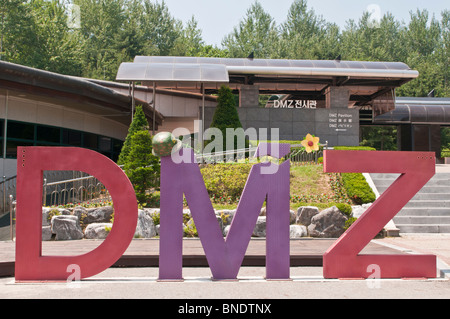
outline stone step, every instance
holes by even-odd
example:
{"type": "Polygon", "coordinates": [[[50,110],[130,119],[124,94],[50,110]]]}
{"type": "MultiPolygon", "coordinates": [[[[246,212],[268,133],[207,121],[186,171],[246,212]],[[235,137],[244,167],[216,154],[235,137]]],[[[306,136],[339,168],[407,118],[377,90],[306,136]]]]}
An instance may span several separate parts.
{"type": "MultiPolygon", "coordinates": [[[[446,193],[450,194],[450,186],[425,186],[417,193],[424,194],[442,193],[446,193]]],[[[383,186],[379,186],[376,184],[375,184],[379,193],[381,194],[391,185],[383,186]]]]}
{"type": "MultiPolygon", "coordinates": [[[[435,186],[449,187],[450,189],[450,180],[444,179],[435,179],[437,180],[432,179],[423,187],[437,187],[435,186]]],[[[372,179],[372,180],[377,187],[387,187],[391,185],[395,180],[387,179],[372,179]]]]}
{"type": "Polygon", "coordinates": [[[396,224],[396,226],[400,231],[400,233],[450,233],[450,225],[420,225],[400,224],[396,224]]]}
{"type": "Polygon", "coordinates": [[[438,201],[445,200],[450,200],[450,193],[429,193],[419,192],[411,199],[414,200],[440,200],[438,201]]]}
{"type": "Polygon", "coordinates": [[[411,200],[404,206],[406,207],[419,208],[450,208],[450,200],[411,200]]]}
{"type": "Polygon", "coordinates": [[[450,216],[450,209],[448,208],[417,208],[405,207],[396,215],[399,216],[450,216]]]}
{"type": "Polygon", "coordinates": [[[450,216],[397,216],[393,218],[395,225],[400,224],[408,224],[415,225],[419,224],[426,225],[435,224],[439,224],[443,225],[446,224],[450,225],[450,216]]]}

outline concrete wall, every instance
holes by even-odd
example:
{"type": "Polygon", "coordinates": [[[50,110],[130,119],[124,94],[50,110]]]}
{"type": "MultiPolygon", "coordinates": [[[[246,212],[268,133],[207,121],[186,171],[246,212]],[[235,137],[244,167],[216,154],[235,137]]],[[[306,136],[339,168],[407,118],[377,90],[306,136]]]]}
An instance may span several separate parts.
{"type": "MultiPolygon", "coordinates": [[[[331,109],[285,109],[263,108],[247,108],[238,108],[238,112],[244,129],[253,128],[257,129],[266,128],[270,134],[270,128],[279,128],[279,136],[280,140],[303,140],[308,133],[320,137],[322,143],[328,142],[330,146],[355,146],[359,145],[359,110],[341,108],[331,109]]],[[[211,124],[215,108],[206,108],[205,113],[205,128],[208,128],[211,124]]],[[[267,139],[272,139],[269,135],[267,139]]]]}
{"type": "MultiPolygon", "coordinates": [[[[119,123],[96,115],[92,113],[83,112],[68,108],[62,104],[54,104],[26,98],[10,95],[8,99],[8,110],[7,119],[12,120],[61,127],[97,134],[117,139],[124,140],[127,134],[128,130],[127,126],[119,123]]],[[[5,118],[6,114],[6,95],[0,90],[0,118],[5,118]]]]}

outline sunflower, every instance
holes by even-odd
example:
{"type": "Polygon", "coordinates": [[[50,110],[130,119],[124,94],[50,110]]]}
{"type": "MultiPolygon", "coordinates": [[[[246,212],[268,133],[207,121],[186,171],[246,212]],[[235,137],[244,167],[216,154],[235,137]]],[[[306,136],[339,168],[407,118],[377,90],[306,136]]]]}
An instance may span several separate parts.
{"type": "Polygon", "coordinates": [[[308,134],[305,139],[301,143],[305,148],[307,153],[311,153],[313,151],[318,151],[319,149],[319,143],[320,139],[319,137],[315,137],[310,134],[308,134]]]}

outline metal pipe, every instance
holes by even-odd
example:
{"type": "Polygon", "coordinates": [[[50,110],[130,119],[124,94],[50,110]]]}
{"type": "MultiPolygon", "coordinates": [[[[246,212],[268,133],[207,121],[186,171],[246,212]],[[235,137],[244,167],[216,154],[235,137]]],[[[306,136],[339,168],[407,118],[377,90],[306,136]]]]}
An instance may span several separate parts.
{"type": "Polygon", "coordinates": [[[366,77],[385,78],[393,77],[396,78],[416,78],[419,76],[419,72],[414,70],[397,70],[375,69],[357,69],[345,68],[341,69],[333,68],[314,68],[292,67],[272,67],[250,66],[227,66],[228,74],[235,74],[252,75],[256,74],[261,75],[276,75],[285,76],[289,75],[298,76],[338,76],[361,77],[368,78],[366,77]]]}
{"type": "Polygon", "coordinates": [[[156,82],[153,82],[153,117],[152,130],[153,136],[155,135],[156,131],[155,126],[156,128],[156,82]]]}
{"type": "Polygon", "coordinates": [[[202,83],[202,130],[201,149],[203,155],[204,142],[205,124],[205,85],[206,84],[202,83]]]}
{"type": "Polygon", "coordinates": [[[13,214],[14,211],[13,206],[14,204],[13,195],[10,195],[9,198],[10,210],[9,208],[10,214],[10,235],[11,241],[14,241],[14,227],[13,225],[14,221],[13,214]]]}

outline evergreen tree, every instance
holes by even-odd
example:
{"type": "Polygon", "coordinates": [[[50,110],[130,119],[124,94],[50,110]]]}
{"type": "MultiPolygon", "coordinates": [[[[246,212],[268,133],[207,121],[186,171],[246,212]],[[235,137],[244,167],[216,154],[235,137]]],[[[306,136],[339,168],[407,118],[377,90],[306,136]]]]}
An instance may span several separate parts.
{"type": "Polygon", "coordinates": [[[128,134],[125,141],[118,159],[118,165],[124,165],[128,161],[128,157],[130,153],[131,145],[131,139],[134,134],[139,131],[143,130],[148,131],[149,125],[143,110],[142,106],[137,106],[133,119],[128,131],[128,134]]]}
{"type": "Polygon", "coordinates": [[[157,187],[160,174],[160,168],[159,159],[152,154],[152,139],[149,132],[145,130],[140,130],[131,135],[129,153],[125,164],[124,169],[134,188],[138,202],[143,205],[149,201],[146,192],[151,189],[157,187]]]}
{"type": "MultiPolygon", "coordinates": [[[[242,125],[240,121],[236,106],[235,98],[230,88],[223,85],[219,90],[218,95],[218,104],[216,108],[211,126],[211,128],[218,128],[222,132],[223,140],[223,147],[226,151],[227,148],[226,133],[227,128],[234,128],[232,129],[242,128],[242,125]]],[[[238,145],[235,137],[234,146],[238,145]]],[[[246,147],[248,147],[248,143],[246,140],[246,147]]]]}
{"type": "Polygon", "coordinates": [[[268,13],[264,9],[258,1],[255,1],[248,11],[246,17],[240,22],[239,26],[234,28],[233,32],[224,38],[222,42],[223,47],[229,51],[230,58],[245,58],[252,52],[254,52],[256,58],[275,58],[278,41],[278,30],[274,18],[268,13]]]}

